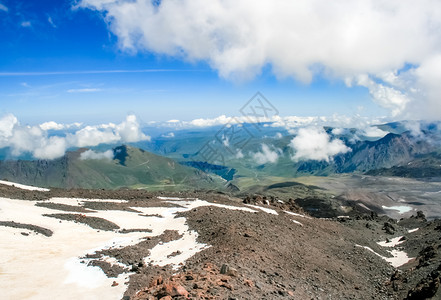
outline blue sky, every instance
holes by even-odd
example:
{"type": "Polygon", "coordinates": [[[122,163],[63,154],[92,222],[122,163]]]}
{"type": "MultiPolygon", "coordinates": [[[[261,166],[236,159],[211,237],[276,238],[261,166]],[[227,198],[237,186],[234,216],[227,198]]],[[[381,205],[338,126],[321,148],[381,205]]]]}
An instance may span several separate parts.
{"type": "MultiPolygon", "coordinates": [[[[303,132],[302,145],[315,140],[315,136],[331,140],[321,126],[333,126],[343,133],[342,127],[356,127],[367,136],[379,138],[386,133],[371,125],[393,120],[441,120],[441,2],[430,0],[352,0],[348,1],[310,0],[65,0],[60,1],[0,0],[0,147],[12,157],[27,155],[41,160],[62,157],[67,149],[150,140],[149,127],[161,125],[172,131],[185,127],[198,128],[250,120],[244,116],[240,119],[242,106],[258,92],[262,93],[278,111],[279,115],[270,115],[271,125],[293,134],[303,132]]],[[[252,104],[247,109],[258,108],[252,104]]]]}
{"type": "Polygon", "coordinates": [[[35,124],[51,120],[58,122],[72,122],[77,121],[89,123],[114,122],[122,119],[129,113],[136,113],[145,123],[152,120],[161,121],[172,119],[189,120],[197,118],[210,118],[222,115],[239,115],[238,110],[255,92],[260,91],[278,108],[282,115],[323,115],[360,113],[375,116],[387,114],[386,110],[379,107],[370,100],[368,89],[363,87],[347,88],[341,80],[327,81],[318,77],[306,85],[291,78],[277,79],[267,66],[254,78],[240,82],[219,77],[217,70],[210,67],[205,61],[189,62],[183,59],[144,50],[136,52],[122,50],[118,45],[118,37],[113,34],[99,12],[86,9],[72,9],[73,1],[13,1],[1,0],[1,4],[7,9],[0,10],[0,88],[0,114],[12,113],[23,123],[35,124]],[[107,73],[116,70],[129,72],[107,73]]]}
{"type": "Polygon", "coordinates": [[[309,3],[303,6],[295,2],[285,5],[283,1],[262,1],[256,4],[248,0],[203,2],[199,0],[175,1],[170,0],[156,1],[143,0],[125,1],[102,0],[24,1],[0,0],[0,115],[12,113],[24,124],[37,124],[45,121],[98,123],[122,120],[128,114],[134,113],[144,122],[174,119],[185,120],[239,115],[239,108],[259,90],[279,109],[281,115],[313,116],[350,115],[359,114],[368,118],[388,117],[396,119],[425,116],[422,107],[438,116],[438,99],[441,92],[428,78],[437,78],[441,72],[429,68],[440,63],[441,33],[425,28],[430,24],[440,24],[441,7],[425,0],[414,7],[407,1],[392,1],[387,8],[378,0],[369,2],[357,0],[345,5],[319,1],[313,6],[309,3]],[[408,19],[409,13],[414,18],[412,23],[408,19]],[[193,9],[204,5],[203,11],[193,9]]]}

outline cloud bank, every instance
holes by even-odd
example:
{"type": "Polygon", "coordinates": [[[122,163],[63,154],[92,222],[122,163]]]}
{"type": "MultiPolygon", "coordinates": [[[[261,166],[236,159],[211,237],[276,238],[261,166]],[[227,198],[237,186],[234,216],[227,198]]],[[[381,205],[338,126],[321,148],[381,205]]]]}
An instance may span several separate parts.
{"type": "MultiPolygon", "coordinates": [[[[63,156],[68,148],[75,147],[87,147],[96,146],[100,144],[125,143],[135,142],[150,139],[150,137],[142,133],[139,123],[134,115],[127,116],[125,121],[118,124],[109,123],[95,126],[87,126],[77,130],[72,133],[67,133],[63,136],[50,136],[47,130],[60,130],[74,128],[80,124],[76,123],[67,125],[60,124],[53,122],[47,122],[37,126],[22,126],[14,115],[10,114],[0,117],[0,148],[9,148],[12,156],[19,156],[26,153],[30,153],[34,158],[41,159],[55,159],[63,156]]],[[[93,155],[89,153],[85,156],[91,158],[93,155]]]]}
{"type": "Polygon", "coordinates": [[[308,84],[317,75],[327,78],[343,80],[348,86],[355,85],[367,88],[375,102],[391,111],[392,116],[414,115],[439,118],[441,110],[441,88],[439,84],[441,78],[441,2],[436,0],[355,0],[349,1],[303,0],[292,1],[278,0],[215,0],[207,2],[203,0],[161,1],[129,0],[80,0],[76,8],[87,8],[101,12],[111,31],[118,37],[120,48],[130,52],[145,51],[181,58],[188,61],[205,61],[224,78],[246,80],[257,76],[265,66],[270,66],[273,73],[279,78],[290,77],[308,84]]]}
{"type": "Polygon", "coordinates": [[[309,160],[324,161],[329,162],[334,155],[351,151],[351,149],[344,144],[341,140],[337,139],[331,140],[329,136],[323,128],[316,127],[300,128],[297,135],[297,136],[292,139],[289,145],[294,151],[292,158],[293,161],[309,160]]]}

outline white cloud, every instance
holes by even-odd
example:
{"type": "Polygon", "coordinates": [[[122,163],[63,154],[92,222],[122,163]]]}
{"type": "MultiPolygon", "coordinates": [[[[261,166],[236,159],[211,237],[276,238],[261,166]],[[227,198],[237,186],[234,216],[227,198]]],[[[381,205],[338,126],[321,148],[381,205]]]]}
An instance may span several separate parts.
{"type": "Polygon", "coordinates": [[[204,118],[197,119],[190,121],[190,125],[198,127],[207,127],[219,125],[224,125],[230,123],[234,123],[234,119],[236,118],[230,117],[223,115],[220,116],[212,119],[202,119],[204,118]]]}
{"type": "Polygon", "coordinates": [[[342,135],[346,133],[347,131],[346,129],[342,128],[335,128],[332,130],[332,134],[335,135],[342,135]]]}
{"type": "Polygon", "coordinates": [[[12,114],[8,114],[0,118],[0,147],[6,147],[8,144],[8,140],[13,134],[13,130],[15,126],[16,126],[18,122],[17,118],[13,115],[12,114]]]}
{"type": "Polygon", "coordinates": [[[150,140],[150,137],[145,135],[141,130],[140,125],[135,115],[128,115],[125,121],[120,124],[116,126],[116,131],[117,133],[120,137],[122,142],[127,143],[136,142],[144,140],[150,140]]]}
{"type": "Polygon", "coordinates": [[[63,156],[69,147],[87,147],[94,146],[105,143],[125,143],[136,142],[150,139],[150,137],[142,133],[139,123],[134,115],[127,116],[126,120],[119,124],[106,124],[94,126],[87,126],[78,130],[73,133],[66,133],[65,136],[49,136],[47,131],[50,129],[62,130],[77,127],[78,123],[69,124],[65,125],[54,122],[47,122],[37,126],[22,126],[14,115],[10,114],[0,118],[0,148],[10,147],[12,156],[19,156],[25,153],[31,153],[36,159],[54,159],[63,156]]]}
{"type": "Polygon", "coordinates": [[[393,116],[397,116],[403,113],[407,106],[411,100],[408,94],[401,90],[396,87],[387,86],[383,84],[378,83],[373,80],[367,75],[363,75],[358,77],[357,84],[363,86],[369,89],[370,94],[373,100],[381,106],[390,110],[392,115],[393,116]]]}
{"type": "Polygon", "coordinates": [[[77,128],[81,127],[82,123],[78,123],[78,122],[70,124],[63,124],[57,123],[53,121],[49,121],[41,124],[39,126],[41,129],[46,131],[51,130],[60,130],[72,128],[77,128]]]}
{"type": "Polygon", "coordinates": [[[262,143],[261,148],[262,152],[253,153],[252,156],[255,161],[259,164],[271,163],[275,163],[278,159],[282,151],[281,150],[276,148],[272,150],[268,145],[262,143]]]}
{"type": "Polygon", "coordinates": [[[379,128],[375,126],[371,126],[361,129],[358,130],[358,133],[367,137],[374,138],[381,138],[387,135],[389,133],[385,131],[384,131],[379,128]]]}
{"type": "Polygon", "coordinates": [[[8,12],[9,11],[8,7],[7,7],[3,4],[0,3],[0,11],[8,12]]]}
{"type": "Polygon", "coordinates": [[[114,158],[114,154],[112,150],[108,150],[104,152],[96,152],[90,149],[86,151],[81,153],[80,158],[82,160],[91,160],[89,159],[98,160],[103,160],[101,159],[111,160],[114,158]]]}
{"type": "Polygon", "coordinates": [[[53,21],[52,17],[50,16],[49,15],[48,20],[49,24],[54,28],[58,28],[57,27],[53,21]]]}
{"type": "Polygon", "coordinates": [[[404,122],[404,125],[407,130],[410,131],[411,135],[415,137],[424,137],[424,134],[421,129],[421,123],[418,121],[406,121],[408,122],[404,122]]]}
{"type": "Polygon", "coordinates": [[[31,22],[29,21],[25,21],[21,22],[21,27],[23,27],[27,28],[32,26],[31,22]]]}
{"type": "Polygon", "coordinates": [[[292,157],[293,161],[308,160],[326,161],[329,162],[332,157],[338,154],[352,151],[341,140],[337,139],[331,140],[329,136],[323,128],[317,127],[299,128],[297,136],[292,139],[289,145],[294,151],[294,155],[292,157]]]}
{"type": "Polygon", "coordinates": [[[169,132],[171,133],[163,134],[162,137],[167,138],[171,138],[175,137],[175,134],[173,132],[169,132]]]}
{"type": "Polygon", "coordinates": [[[73,134],[66,136],[70,144],[76,147],[96,146],[100,144],[107,143],[111,144],[117,142],[121,140],[121,138],[115,131],[111,130],[101,130],[95,126],[86,126],[73,134]]]}
{"type": "Polygon", "coordinates": [[[60,157],[64,155],[67,148],[67,143],[65,138],[61,137],[53,136],[54,137],[45,138],[41,139],[41,143],[40,146],[32,150],[34,157],[41,159],[54,159],[60,157]]]}
{"type": "Polygon", "coordinates": [[[81,89],[70,89],[66,91],[69,93],[85,93],[98,92],[102,91],[102,89],[96,88],[83,88],[81,89]]]}
{"type": "Polygon", "coordinates": [[[239,149],[236,153],[235,158],[240,159],[244,158],[244,155],[242,151],[240,150],[239,149]]]}
{"type": "Polygon", "coordinates": [[[206,61],[223,77],[231,79],[249,79],[259,74],[264,66],[269,65],[277,78],[290,77],[307,83],[318,74],[331,78],[336,78],[364,86],[368,88],[374,100],[380,105],[391,110],[393,115],[413,113],[412,104],[422,102],[429,107],[425,112],[431,114],[431,109],[440,107],[439,84],[433,84],[441,75],[441,71],[432,64],[440,56],[441,32],[436,29],[441,27],[441,2],[434,0],[367,0],[338,1],[318,0],[300,0],[296,1],[274,0],[214,0],[209,2],[202,0],[187,0],[181,1],[163,0],[158,7],[152,1],[134,0],[81,0],[77,6],[98,10],[102,13],[112,32],[118,37],[121,48],[130,52],[146,51],[178,57],[191,61],[206,61]],[[413,65],[415,70],[396,72],[409,64],[413,65]],[[414,88],[401,84],[409,77],[414,88]],[[367,77],[368,81],[363,83],[356,80],[361,76],[367,77]]]}

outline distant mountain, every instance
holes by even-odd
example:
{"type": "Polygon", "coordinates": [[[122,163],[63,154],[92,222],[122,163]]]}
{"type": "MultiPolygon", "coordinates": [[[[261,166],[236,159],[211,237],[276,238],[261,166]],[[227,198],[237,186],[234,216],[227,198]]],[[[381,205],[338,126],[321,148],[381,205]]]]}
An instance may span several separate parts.
{"type": "Polygon", "coordinates": [[[387,168],[382,168],[374,170],[369,171],[365,174],[369,175],[394,176],[409,178],[426,178],[441,177],[441,154],[436,152],[422,155],[404,164],[387,168]]]}
{"type": "Polygon", "coordinates": [[[219,186],[219,181],[199,170],[182,165],[169,158],[162,157],[140,149],[128,146],[120,146],[113,149],[114,159],[81,159],[81,153],[87,149],[81,149],[72,152],[68,152],[62,158],[54,160],[13,160],[0,161],[0,178],[31,185],[50,187],[73,188],[101,188],[112,189],[122,187],[160,189],[211,189],[219,186]]]}

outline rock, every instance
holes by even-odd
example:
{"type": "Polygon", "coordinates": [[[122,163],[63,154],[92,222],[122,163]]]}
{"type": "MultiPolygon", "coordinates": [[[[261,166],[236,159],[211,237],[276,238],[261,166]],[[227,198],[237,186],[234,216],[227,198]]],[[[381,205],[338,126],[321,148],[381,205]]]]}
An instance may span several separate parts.
{"type": "Polygon", "coordinates": [[[234,277],[237,277],[238,276],[238,272],[237,269],[230,267],[226,275],[234,277]]]}
{"type": "Polygon", "coordinates": [[[255,286],[252,280],[244,279],[244,284],[249,287],[253,287],[255,286]]]}
{"type": "Polygon", "coordinates": [[[416,218],[419,219],[424,220],[425,222],[426,218],[423,212],[421,211],[417,211],[417,215],[416,218]]]}
{"type": "Polygon", "coordinates": [[[165,296],[161,298],[159,299],[161,300],[172,300],[172,297],[168,295],[169,296],[165,296]]]}
{"type": "Polygon", "coordinates": [[[433,271],[433,272],[419,282],[416,287],[409,291],[406,300],[412,300],[427,299],[433,297],[437,292],[440,285],[440,277],[441,273],[438,271],[433,271]]]}
{"type": "Polygon", "coordinates": [[[385,230],[387,234],[391,234],[392,235],[394,234],[396,230],[394,226],[390,223],[389,222],[385,222],[383,228],[381,229],[385,230]]]}
{"type": "Polygon", "coordinates": [[[220,272],[222,274],[227,274],[227,273],[229,270],[229,266],[227,264],[223,264],[221,267],[220,272]]]}

